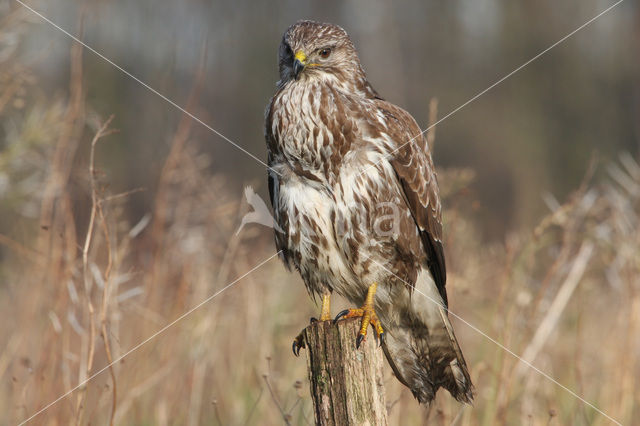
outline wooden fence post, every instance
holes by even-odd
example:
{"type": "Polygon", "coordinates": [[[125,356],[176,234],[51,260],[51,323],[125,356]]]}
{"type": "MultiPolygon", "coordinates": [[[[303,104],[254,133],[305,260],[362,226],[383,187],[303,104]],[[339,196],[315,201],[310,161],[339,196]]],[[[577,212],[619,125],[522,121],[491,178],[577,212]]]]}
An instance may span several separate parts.
{"type": "Polygon", "coordinates": [[[305,337],[308,371],[316,423],[323,426],[362,425],[387,425],[387,414],[382,370],[383,354],[377,343],[373,330],[369,330],[367,337],[359,349],[356,349],[355,341],[360,325],[360,319],[340,320],[335,326],[331,321],[314,322],[305,329],[305,337]]]}

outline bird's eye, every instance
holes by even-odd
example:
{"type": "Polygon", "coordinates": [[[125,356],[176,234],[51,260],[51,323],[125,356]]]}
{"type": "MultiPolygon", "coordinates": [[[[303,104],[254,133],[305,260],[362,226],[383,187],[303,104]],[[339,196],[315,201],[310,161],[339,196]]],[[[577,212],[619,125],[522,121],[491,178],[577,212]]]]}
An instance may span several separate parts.
{"type": "Polygon", "coordinates": [[[324,59],[325,59],[329,57],[331,53],[331,49],[329,48],[324,48],[319,51],[319,56],[324,59]]]}

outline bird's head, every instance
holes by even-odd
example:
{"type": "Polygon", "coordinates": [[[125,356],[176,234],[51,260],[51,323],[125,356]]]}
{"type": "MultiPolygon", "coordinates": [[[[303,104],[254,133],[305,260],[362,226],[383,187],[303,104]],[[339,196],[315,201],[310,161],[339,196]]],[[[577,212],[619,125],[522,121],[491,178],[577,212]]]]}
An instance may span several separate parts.
{"type": "Polygon", "coordinates": [[[280,44],[279,53],[280,84],[284,84],[292,80],[311,78],[319,78],[343,75],[352,76],[360,74],[364,76],[356,50],[345,30],[336,25],[309,21],[300,21],[287,29],[280,44]]]}

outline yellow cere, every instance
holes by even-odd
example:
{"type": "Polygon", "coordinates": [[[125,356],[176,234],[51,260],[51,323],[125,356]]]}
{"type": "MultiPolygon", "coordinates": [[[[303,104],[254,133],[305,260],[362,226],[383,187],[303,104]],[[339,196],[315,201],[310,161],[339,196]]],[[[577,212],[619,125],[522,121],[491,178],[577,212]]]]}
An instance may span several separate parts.
{"type": "Polygon", "coordinates": [[[307,57],[305,53],[301,50],[300,50],[295,53],[295,58],[303,64],[306,64],[307,57]]]}

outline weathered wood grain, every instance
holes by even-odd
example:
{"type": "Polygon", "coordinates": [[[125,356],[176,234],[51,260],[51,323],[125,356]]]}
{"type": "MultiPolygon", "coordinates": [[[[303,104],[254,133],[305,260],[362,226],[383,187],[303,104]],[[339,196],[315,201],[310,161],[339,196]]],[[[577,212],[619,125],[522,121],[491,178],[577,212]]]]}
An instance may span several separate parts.
{"type": "Polygon", "coordinates": [[[377,342],[372,330],[358,350],[354,342],[361,323],[358,319],[341,320],[334,326],[331,321],[316,322],[305,328],[305,339],[311,394],[314,405],[316,424],[324,426],[345,425],[387,425],[387,417],[382,369],[383,357],[382,349],[378,347],[377,342]]]}

